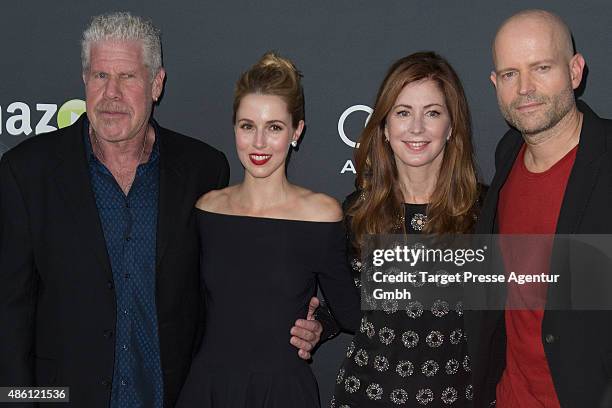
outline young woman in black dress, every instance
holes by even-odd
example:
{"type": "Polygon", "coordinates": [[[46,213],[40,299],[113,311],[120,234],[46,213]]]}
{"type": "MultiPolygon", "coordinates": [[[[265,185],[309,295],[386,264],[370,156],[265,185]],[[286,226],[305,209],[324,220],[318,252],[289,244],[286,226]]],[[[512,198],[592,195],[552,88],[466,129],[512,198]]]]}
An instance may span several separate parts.
{"type": "Polygon", "coordinates": [[[296,319],[306,317],[308,304],[319,282],[334,314],[345,328],[355,330],[360,323],[359,298],[346,263],[346,251],[342,209],[333,198],[307,190],[288,181],[285,169],[288,151],[296,146],[304,126],[304,100],[299,73],[291,62],[269,52],[240,78],[236,86],[234,102],[234,126],[237,154],[244,167],[244,178],[241,183],[205,195],[196,203],[201,240],[201,273],[206,302],[206,326],[203,341],[180,396],[179,407],[264,408],[310,408],[319,406],[318,388],[308,363],[300,358],[289,340],[289,333],[296,319]],[[244,337],[252,340],[244,347],[244,337]]]}
{"type": "MultiPolygon", "coordinates": [[[[345,202],[347,221],[350,230],[351,248],[350,259],[355,275],[355,281],[360,287],[361,261],[360,246],[368,234],[400,233],[417,234],[468,233],[474,224],[480,191],[477,181],[472,149],[470,119],[466,98],[458,76],[446,60],[431,52],[420,52],[401,59],[392,65],[379,90],[373,113],[360,139],[360,145],[355,155],[357,169],[356,190],[345,202]]],[[[394,301],[376,305],[376,310],[363,312],[359,331],[349,345],[346,356],[337,376],[335,391],[331,404],[333,408],[380,407],[465,407],[472,397],[469,360],[463,329],[461,302],[439,299],[428,309],[418,302],[411,302],[406,309],[398,308],[394,301]]]]}

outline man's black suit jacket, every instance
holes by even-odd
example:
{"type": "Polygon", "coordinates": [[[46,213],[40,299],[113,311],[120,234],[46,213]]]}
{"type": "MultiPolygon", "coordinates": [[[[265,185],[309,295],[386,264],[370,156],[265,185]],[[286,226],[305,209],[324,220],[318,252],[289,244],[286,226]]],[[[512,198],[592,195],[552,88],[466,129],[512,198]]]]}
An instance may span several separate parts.
{"type": "MultiPolygon", "coordinates": [[[[72,126],[29,139],[5,154],[0,162],[0,386],[22,385],[69,386],[72,407],[108,407],[112,380],[115,345],[116,304],[113,279],[90,179],[83,140],[84,122],[82,118],[72,126]]],[[[197,198],[204,193],[228,185],[229,168],[225,155],[204,143],[160,127],[157,135],[160,151],[160,173],[156,260],[156,301],[164,391],[164,406],[173,406],[189,369],[192,357],[202,332],[203,315],[199,273],[199,246],[193,208],[197,198]]]]}
{"type": "MultiPolygon", "coordinates": [[[[542,341],[560,404],[565,408],[602,407],[601,402],[612,381],[612,311],[578,311],[546,310],[542,326],[542,341]]],[[[612,121],[600,118],[584,103],[578,100],[578,108],[583,114],[583,124],[575,162],[568,181],[557,224],[556,234],[612,234],[612,121]]],[[[495,389],[505,368],[506,348],[505,319],[503,310],[490,311],[468,311],[465,315],[467,336],[471,357],[476,407],[489,407],[491,402],[495,400],[495,389]]],[[[508,132],[499,143],[495,154],[496,172],[484,203],[476,229],[479,234],[498,233],[497,210],[499,193],[510,172],[523,142],[521,134],[513,129],[508,132]]],[[[548,298],[556,296],[556,286],[549,285],[548,298]]]]}

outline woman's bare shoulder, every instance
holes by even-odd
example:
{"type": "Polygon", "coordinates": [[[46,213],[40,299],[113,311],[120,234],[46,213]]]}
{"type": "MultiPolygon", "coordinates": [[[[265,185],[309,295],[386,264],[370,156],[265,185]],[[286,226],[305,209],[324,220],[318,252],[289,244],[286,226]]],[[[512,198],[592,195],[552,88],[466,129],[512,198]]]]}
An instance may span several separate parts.
{"type": "Polygon", "coordinates": [[[210,212],[223,212],[223,210],[227,208],[230,197],[236,186],[230,186],[223,189],[216,190],[212,190],[205,194],[200,197],[196,203],[196,206],[198,209],[210,212]]]}
{"type": "Polygon", "coordinates": [[[336,199],[326,194],[314,192],[302,188],[301,194],[300,194],[302,202],[301,211],[304,218],[311,221],[324,222],[336,222],[342,220],[343,216],[342,208],[336,199]]]}

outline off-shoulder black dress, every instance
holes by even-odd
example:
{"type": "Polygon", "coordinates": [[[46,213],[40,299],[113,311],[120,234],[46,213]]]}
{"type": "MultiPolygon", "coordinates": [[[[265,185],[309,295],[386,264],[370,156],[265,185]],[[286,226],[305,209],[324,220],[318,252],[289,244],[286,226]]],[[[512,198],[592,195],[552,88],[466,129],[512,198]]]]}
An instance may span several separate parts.
{"type": "Polygon", "coordinates": [[[345,232],[342,222],[315,222],[228,215],[196,210],[201,234],[201,274],[206,305],[206,327],[201,347],[195,358],[179,400],[178,407],[267,408],[311,408],[320,406],[317,383],[307,362],[298,357],[297,350],[289,343],[290,331],[296,319],[306,317],[309,299],[315,294],[318,281],[335,317],[345,329],[357,330],[361,316],[359,295],[355,288],[346,260],[345,232]]]}

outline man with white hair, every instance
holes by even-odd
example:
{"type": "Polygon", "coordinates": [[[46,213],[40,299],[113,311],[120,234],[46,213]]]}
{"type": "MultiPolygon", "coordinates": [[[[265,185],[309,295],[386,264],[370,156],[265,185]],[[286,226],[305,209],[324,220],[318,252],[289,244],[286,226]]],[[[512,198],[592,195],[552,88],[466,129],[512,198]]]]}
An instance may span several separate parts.
{"type": "Polygon", "coordinates": [[[152,118],[153,107],[162,93],[165,75],[162,65],[160,33],[150,21],[122,12],[96,16],[82,35],[82,72],[86,93],[87,112],[74,125],[27,140],[4,155],[0,163],[0,342],[0,386],[68,386],[73,407],[173,407],[201,338],[203,323],[203,301],[200,289],[198,237],[193,212],[196,199],[209,190],[226,187],[230,173],[225,155],[206,144],[161,127],[152,118]]]}
{"type": "MultiPolygon", "coordinates": [[[[585,62],[582,55],[574,52],[571,35],[567,25],[555,14],[541,10],[526,10],[513,15],[500,26],[493,44],[494,70],[491,74],[501,112],[512,128],[498,144],[496,152],[496,172],[482,209],[476,232],[482,234],[609,234],[612,230],[612,219],[609,215],[612,204],[612,121],[599,118],[583,101],[576,101],[574,92],[581,84],[585,62]]],[[[604,395],[612,377],[612,312],[577,310],[550,307],[552,300],[564,299],[566,287],[550,284],[544,292],[547,308],[518,308],[506,303],[506,310],[474,311],[466,313],[466,327],[472,362],[475,407],[610,407],[604,395]]],[[[535,293],[518,285],[507,285],[507,299],[527,299],[535,293]]],[[[538,249],[531,248],[522,256],[533,256],[538,249]]]]}

